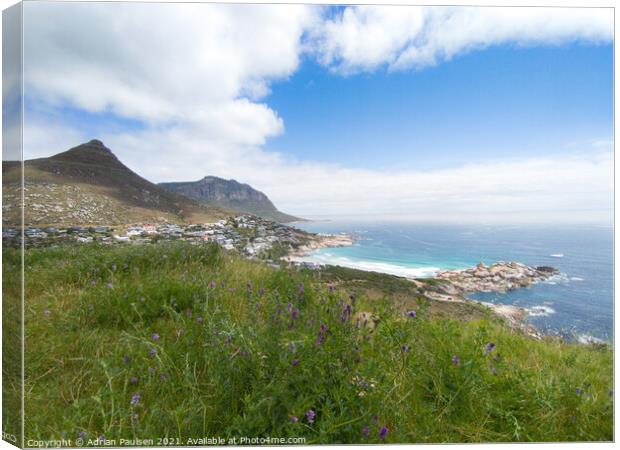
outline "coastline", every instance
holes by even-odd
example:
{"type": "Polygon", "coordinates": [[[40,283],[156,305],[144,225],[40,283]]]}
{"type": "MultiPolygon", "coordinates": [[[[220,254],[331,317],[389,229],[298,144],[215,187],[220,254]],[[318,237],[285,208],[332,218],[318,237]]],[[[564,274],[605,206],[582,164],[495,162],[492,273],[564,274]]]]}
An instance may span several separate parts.
{"type": "MultiPolygon", "coordinates": [[[[509,327],[520,330],[530,337],[540,340],[546,336],[533,325],[525,320],[532,312],[527,308],[513,305],[492,303],[472,299],[467,295],[477,292],[505,292],[509,290],[523,289],[556,275],[559,271],[551,267],[531,267],[518,262],[507,262],[501,261],[488,266],[482,263],[470,268],[453,270],[437,270],[433,277],[423,278],[412,276],[400,276],[409,281],[422,290],[424,296],[430,300],[449,303],[474,304],[486,307],[494,314],[505,321],[509,327]],[[438,286],[433,284],[439,280],[438,286]]],[[[318,234],[307,244],[298,248],[281,259],[287,263],[303,265],[308,264],[321,267],[321,265],[307,260],[307,256],[314,251],[325,248],[334,248],[350,246],[354,244],[353,237],[345,233],[338,234],[318,234]]],[[[356,268],[353,269],[379,273],[389,276],[398,276],[387,272],[373,271],[356,268]]]]}

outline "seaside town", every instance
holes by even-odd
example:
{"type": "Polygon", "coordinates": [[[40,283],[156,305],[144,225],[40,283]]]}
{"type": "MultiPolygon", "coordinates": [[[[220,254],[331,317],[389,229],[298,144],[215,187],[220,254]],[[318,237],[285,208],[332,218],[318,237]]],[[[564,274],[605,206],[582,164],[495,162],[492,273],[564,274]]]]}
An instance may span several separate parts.
{"type": "MultiPolygon", "coordinates": [[[[249,258],[273,260],[292,254],[300,255],[317,248],[349,245],[353,243],[352,238],[346,235],[331,235],[311,233],[252,215],[245,214],[210,223],[182,225],[171,223],[141,223],[122,226],[106,226],[30,227],[24,229],[25,247],[34,247],[64,244],[74,242],[84,244],[96,242],[104,245],[121,244],[150,244],[167,241],[180,240],[197,244],[207,242],[214,242],[227,250],[235,250],[249,258]]],[[[5,227],[2,232],[3,246],[15,246],[20,244],[20,229],[12,227],[5,227]]]]}

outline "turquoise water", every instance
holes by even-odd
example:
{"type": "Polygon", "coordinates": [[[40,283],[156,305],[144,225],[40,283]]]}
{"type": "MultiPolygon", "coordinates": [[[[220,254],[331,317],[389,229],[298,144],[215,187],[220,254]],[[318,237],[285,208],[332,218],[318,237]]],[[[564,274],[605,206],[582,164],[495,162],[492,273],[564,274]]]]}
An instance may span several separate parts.
{"type": "Polygon", "coordinates": [[[355,245],[351,247],[321,249],[310,254],[306,259],[313,262],[338,265],[411,277],[432,276],[437,270],[467,268],[482,261],[488,264],[499,261],[518,261],[532,266],[549,265],[560,269],[561,275],[526,289],[520,289],[503,294],[491,293],[473,294],[471,298],[486,302],[508,304],[528,308],[530,314],[527,319],[541,331],[583,341],[591,337],[608,341],[613,340],[613,229],[609,227],[589,227],[463,226],[380,223],[308,222],[295,225],[312,232],[334,233],[345,232],[353,235],[356,239],[355,245]]]}

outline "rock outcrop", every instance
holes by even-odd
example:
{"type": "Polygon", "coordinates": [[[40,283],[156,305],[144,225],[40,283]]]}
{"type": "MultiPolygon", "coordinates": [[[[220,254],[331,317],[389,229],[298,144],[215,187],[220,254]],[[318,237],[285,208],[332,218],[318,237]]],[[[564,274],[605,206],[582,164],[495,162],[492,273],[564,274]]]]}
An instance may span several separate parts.
{"type": "Polygon", "coordinates": [[[458,270],[451,270],[440,272],[436,275],[436,279],[450,281],[439,285],[445,293],[455,295],[479,292],[504,292],[515,289],[527,287],[537,282],[543,281],[557,274],[557,269],[548,266],[532,267],[516,262],[505,262],[501,261],[488,266],[481,262],[474,268],[458,270]]]}

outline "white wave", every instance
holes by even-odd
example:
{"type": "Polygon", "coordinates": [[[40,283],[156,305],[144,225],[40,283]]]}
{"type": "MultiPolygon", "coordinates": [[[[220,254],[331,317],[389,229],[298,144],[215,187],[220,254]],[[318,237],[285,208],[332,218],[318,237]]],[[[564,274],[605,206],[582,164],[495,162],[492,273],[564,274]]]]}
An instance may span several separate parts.
{"type": "Polygon", "coordinates": [[[564,254],[563,254],[557,253],[559,254],[551,254],[550,257],[559,258],[563,258],[564,256],[564,254]]]}
{"type": "Polygon", "coordinates": [[[601,344],[605,343],[605,341],[601,339],[585,334],[581,334],[583,335],[579,335],[577,339],[579,343],[586,344],[601,344]]]}
{"type": "Polygon", "coordinates": [[[545,317],[555,313],[556,311],[552,308],[548,306],[539,305],[535,306],[534,306],[527,309],[529,315],[534,317],[545,316],[545,317]]]}
{"type": "Polygon", "coordinates": [[[576,277],[570,277],[570,280],[573,281],[584,281],[584,278],[576,277]]]}
{"type": "Polygon", "coordinates": [[[297,258],[295,260],[318,264],[339,266],[368,271],[384,273],[409,278],[422,278],[434,276],[440,269],[436,267],[423,267],[415,268],[394,264],[372,261],[356,260],[326,252],[316,253],[297,258]]]}

